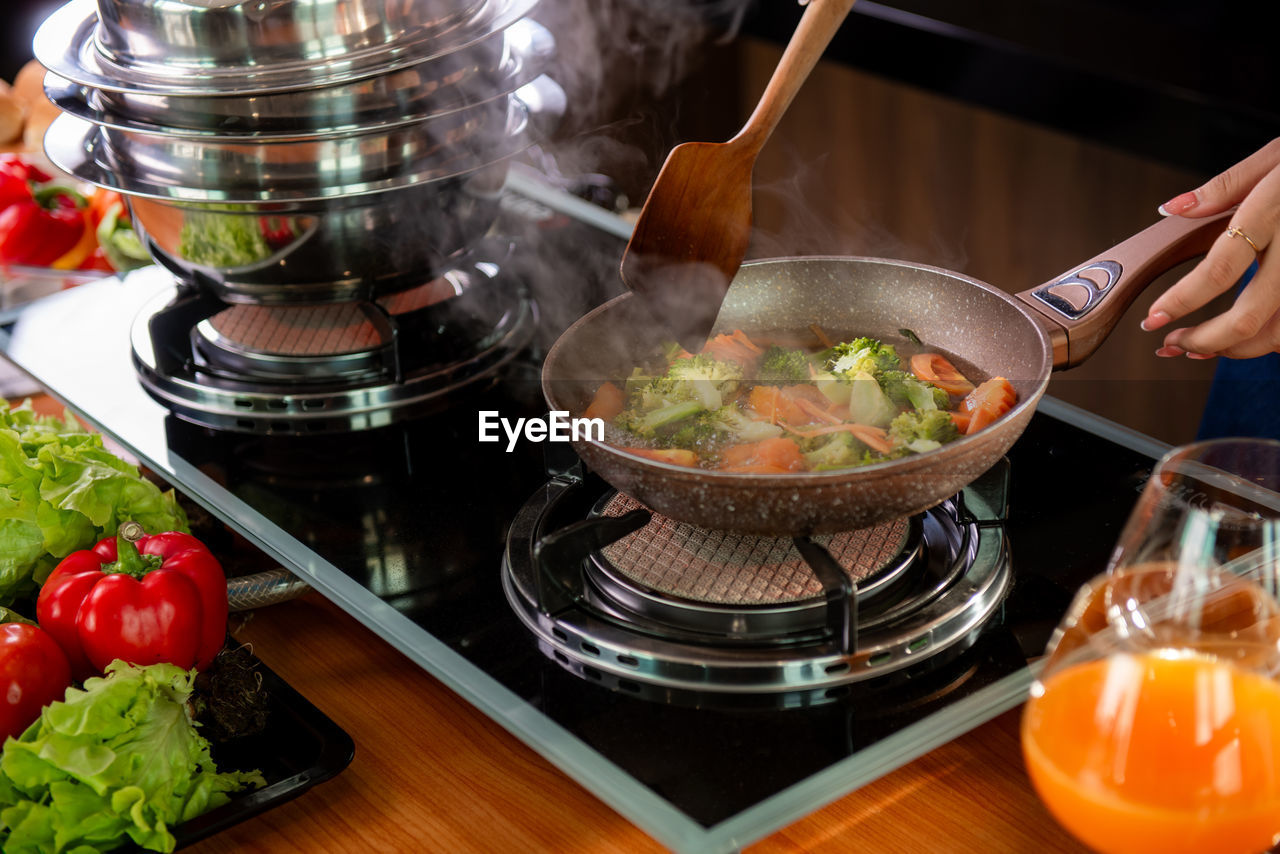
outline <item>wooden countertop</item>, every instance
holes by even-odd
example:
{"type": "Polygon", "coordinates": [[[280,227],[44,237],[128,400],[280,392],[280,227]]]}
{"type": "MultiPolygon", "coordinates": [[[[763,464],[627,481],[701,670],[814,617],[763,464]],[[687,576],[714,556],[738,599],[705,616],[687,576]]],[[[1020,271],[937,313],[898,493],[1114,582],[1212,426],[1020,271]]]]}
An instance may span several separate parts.
{"type": "MultiPolygon", "coordinates": [[[[659,844],[321,595],[313,594],[231,619],[233,635],[250,644],[261,659],[348,732],[356,743],[355,759],[345,771],[297,798],[188,849],[203,854],[222,851],[305,852],[387,851],[472,852],[660,852],[659,844]]],[[[747,848],[751,854],[790,852],[984,852],[1084,852],[1054,822],[1034,795],[1020,760],[1018,710],[1014,710],[747,848]]]]}

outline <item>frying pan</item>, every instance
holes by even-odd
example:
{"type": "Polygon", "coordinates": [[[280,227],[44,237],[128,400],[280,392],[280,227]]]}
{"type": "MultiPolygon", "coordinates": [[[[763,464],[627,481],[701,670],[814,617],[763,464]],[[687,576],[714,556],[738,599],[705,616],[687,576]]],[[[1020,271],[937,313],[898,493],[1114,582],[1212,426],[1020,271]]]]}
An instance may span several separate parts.
{"type": "MultiPolygon", "coordinates": [[[[803,257],[763,260],[745,264],[732,282],[716,322],[716,332],[740,328],[758,340],[815,341],[809,327],[816,323],[833,341],[868,335],[913,351],[900,330],[913,330],[927,350],[945,353],[975,383],[995,375],[1008,378],[1018,393],[1018,404],[994,425],[929,452],[853,469],[780,475],[716,472],[649,460],[604,442],[579,438],[572,444],[585,463],[611,485],[665,516],[702,527],[773,536],[825,533],[858,528],[923,511],[953,495],[997,462],[1025,429],[1053,371],[1078,365],[1096,350],[1137,295],[1158,276],[1179,263],[1207,251],[1231,214],[1200,219],[1166,218],[1045,284],[1013,295],[962,274],[905,261],[862,257],[803,257]]],[[[648,362],[669,333],[653,321],[640,301],[628,292],[603,304],[571,325],[553,345],[543,365],[543,392],[551,410],[581,414],[601,381],[625,379],[636,365],[648,362]]]]}

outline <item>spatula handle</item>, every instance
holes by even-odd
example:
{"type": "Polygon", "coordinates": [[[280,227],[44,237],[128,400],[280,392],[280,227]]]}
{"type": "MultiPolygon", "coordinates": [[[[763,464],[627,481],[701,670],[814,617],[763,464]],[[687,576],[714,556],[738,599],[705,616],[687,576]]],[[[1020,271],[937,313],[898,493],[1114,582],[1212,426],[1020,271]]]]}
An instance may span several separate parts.
{"type": "Polygon", "coordinates": [[[798,26],[754,111],[733,141],[758,151],[767,140],[848,14],[856,0],[810,0],[798,26]]]}

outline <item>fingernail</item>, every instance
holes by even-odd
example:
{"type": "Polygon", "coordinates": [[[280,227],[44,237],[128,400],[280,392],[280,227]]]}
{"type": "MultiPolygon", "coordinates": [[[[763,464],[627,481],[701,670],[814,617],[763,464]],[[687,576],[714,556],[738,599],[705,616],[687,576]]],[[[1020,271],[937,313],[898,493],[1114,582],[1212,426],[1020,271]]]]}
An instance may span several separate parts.
{"type": "Polygon", "coordinates": [[[1168,323],[1171,319],[1170,315],[1166,312],[1157,310],[1150,313],[1140,324],[1141,329],[1145,331],[1152,331],[1161,327],[1168,323]]]}
{"type": "Polygon", "coordinates": [[[1163,216],[1179,215],[1195,207],[1199,200],[1195,192],[1192,191],[1181,194],[1166,202],[1158,207],[1158,212],[1163,216]]]}
{"type": "Polygon", "coordinates": [[[1168,345],[1170,346],[1163,346],[1155,351],[1156,355],[1163,358],[1170,358],[1184,355],[1185,351],[1176,346],[1168,345]]]}
{"type": "Polygon", "coordinates": [[[1189,352],[1185,354],[1189,359],[1204,360],[1215,358],[1215,354],[1209,354],[1189,352]]]}

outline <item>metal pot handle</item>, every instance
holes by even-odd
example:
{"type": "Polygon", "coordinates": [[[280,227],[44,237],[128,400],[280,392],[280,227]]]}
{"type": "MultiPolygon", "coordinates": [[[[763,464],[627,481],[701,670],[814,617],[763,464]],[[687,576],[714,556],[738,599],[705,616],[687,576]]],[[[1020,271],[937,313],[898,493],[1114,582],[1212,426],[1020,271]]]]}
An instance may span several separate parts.
{"type": "Polygon", "coordinates": [[[1032,309],[1048,333],[1053,351],[1053,369],[1063,369],[1079,365],[1100,346],[1138,295],[1158,277],[1176,265],[1206,252],[1224,229],[1234,209],[1213,216],[1196,219],[1172,216],[1163,219],[1077,267],[1032,289],[1018,293],[1014,296],[1032,309]]]}

